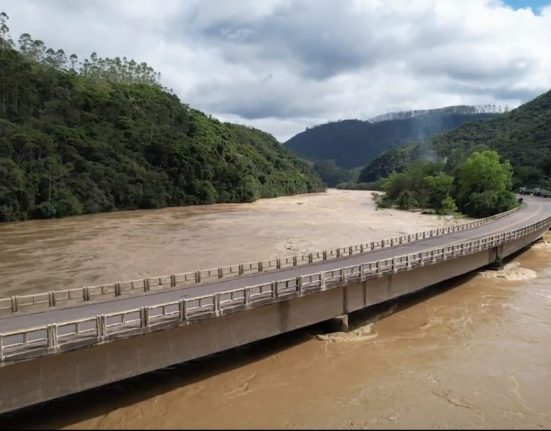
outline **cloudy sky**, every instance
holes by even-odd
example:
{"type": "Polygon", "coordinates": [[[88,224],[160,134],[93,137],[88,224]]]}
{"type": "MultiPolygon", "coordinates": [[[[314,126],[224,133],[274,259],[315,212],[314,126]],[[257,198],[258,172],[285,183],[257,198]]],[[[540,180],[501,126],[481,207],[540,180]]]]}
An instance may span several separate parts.
{"type": "Polygon", "coordinates": [[[162,74],[162,84],[173,89],[183,102],[223,120],[246,124],[268,131],[282,141],[312,125],[348,118],[366,119],[382,113],[402,110],[434,108],[459,104],[499,104],[513,107],[551,89],[551,0],[154,0],[0,0],[0,9],[9,14],[12,38],[16,39],[25,31],[53,48],[87,57],[93,51],[104,57],[124,56],[146,62],[162,74]]]}

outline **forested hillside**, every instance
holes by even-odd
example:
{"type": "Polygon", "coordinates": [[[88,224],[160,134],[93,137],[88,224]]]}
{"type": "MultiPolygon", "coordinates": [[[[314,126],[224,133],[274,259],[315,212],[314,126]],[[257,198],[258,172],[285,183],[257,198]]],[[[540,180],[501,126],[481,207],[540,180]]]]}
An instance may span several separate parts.
{"type": "Polygon", "coordinates": [[[74,56],[66,57],[64,51],[47,49],[41,41],[33,41],[30,35],[21,35],[18,50],[4,31],[0,47],[0,221],[7,221],[41,217],[55,217],[120,209],[151,208],[180,205],[252,201],[259,198],[323,190],[321,180],[306,162],[299,159],[281,146],[273,136],[252,128],[220,122],[181,103],[177,96],[163,89],[158,83],[159,75],[144,63],[118,59],[103,59],[94,54],[82,63],[74,56]]]}
{"type": "Polygon", "coordinates": [[[311,128],[291,138],[284,145],[300,156],[312,161],[333,160],[340,168],[351,168],[363,166],[378,155],[387,150],[394,148],[450,130],[468,121],[493,119],[498,114],[488,113],[477,113],[465,106],[463,110],[446,108],[431,110],[422,115],[410,118],[396,119],[372,123],[368,121],[348,120],[328,123],[311,128]]]}
{"type": "Polygon", "coordinates": [[[513,169],[513,188],[524,185],[551,188],[551,91],[550,91],[519,107],[494,119],[483,122],[466,123],[453,130],[422,142],[385,152],[368,163],[360,173],[359,181],[375,181],[388,175],[392,172],[402,172],[416,160],[422,159],[446,161],[448,171],[462,164],[474,151],[496,150],[503,160],[509,160],[513,169]]]}
{"type": "Polygon", "coordinates": [[[445,159],[449,165],[456,165],[466,159],[472,152],[487,149],[497,150],[503,158],[510,161],[513,167],[513,179],[515,186],[526,185],[538,185],[547,187],[551,186],[551,90],[521,106],[488,122],[466,124],[454,130],[435,138],[432,142],[433,147],[440,158],[445,159]]]}
{"type": "Polygon", "coordinates": [[[360,172],[358,182],[374,182],[389,175],[393,172],[402,172],[415,160],[421,158],[421,153],[420,144],[416,143],[397,148],[390,149],[382,153],[370,161],[360,172]]]}

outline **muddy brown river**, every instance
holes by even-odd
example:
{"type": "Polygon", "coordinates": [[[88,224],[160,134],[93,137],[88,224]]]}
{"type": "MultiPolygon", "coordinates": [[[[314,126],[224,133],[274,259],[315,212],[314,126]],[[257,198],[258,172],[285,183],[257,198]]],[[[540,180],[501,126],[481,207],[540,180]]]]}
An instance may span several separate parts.
{"type": "MultiPolygon", "coordinates": [[[[0,425],[30,428],[211,428],[551,428],[551,247],[543,241],[513,257],[503,271],[473,273],[403,300],[379,306],[352,316],[351,333],[327,333],[321,324],[271,339],[44,404],[0,418],[0,425]]],[[[196,207],[103,214],[56,220],[0,224],[0,271],[2,296],[96,283],[253,260],[360,243],[451,223],[438,217],[387,210],[375,211],[369,192],[331,190],[327,193],[262,200],[251,204],[196,207]]]]}

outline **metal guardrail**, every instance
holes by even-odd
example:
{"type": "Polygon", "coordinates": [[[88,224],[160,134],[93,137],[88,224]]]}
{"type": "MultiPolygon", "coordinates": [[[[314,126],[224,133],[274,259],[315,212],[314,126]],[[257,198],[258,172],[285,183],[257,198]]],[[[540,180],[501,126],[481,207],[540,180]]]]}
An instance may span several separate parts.
{"type": "Polygon", "coordinates": [[[142,334],[157,330],[188,324],[201,319],[216,317],[262,305],[326,290],[354,282],[359,282],[389,274],[404,271],[471,254],[504,244],[504,243],[550,227],[551,216],[543,220],[524,227],[498,234],[423,251],[302,276],[256,285],[160,304],[100,315],[88,318],[34,327],[0,334],[0,362],[6,362],[36,356],[57,353],[85,346],[98,344],[119,338],[142,334]]]}
{"type": "Polygon", "coordinates": [[[521,208],[520,206],[506,212],[482,219],[443,228],[439,228],[367,243],[274,259],[255,262],[245,263],[169,275],[165,275],[112,283],[60,290],[55,290],[41,293],[0,298],[0,313],[15,313],[23,310],[40,309],[56,307],[71,306],[84,302],[133,295],[151,291],[159,291],[179,287],[190,287],[218,280],[237,277],[254,273],[265,272],[293,267],[365,253],[384,248],[388,248],[447,234],[475,228],[511,214],[521,208]]]}

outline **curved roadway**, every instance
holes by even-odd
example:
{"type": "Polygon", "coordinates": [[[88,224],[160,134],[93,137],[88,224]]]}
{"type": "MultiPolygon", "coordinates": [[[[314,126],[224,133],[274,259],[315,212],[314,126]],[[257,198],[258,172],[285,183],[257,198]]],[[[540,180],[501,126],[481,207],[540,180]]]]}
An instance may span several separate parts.
{"type": "Polygon", "coordinates": [[[495,221],[476,228],[413,242],[411,243],[352,256],[309,264],[280,270],[247,275],[237,278],[217,281],[193,287],[174,288],[170,290],[149,293],[127,298],[119,298],[107,301],[86,303],[69,307],[14,315],[0,318],[0,332],[8,332],[55,323],[59,323],[91,317],[102,314],[116,312],[174,301],[184,298],[190,298],[275,281],[288,279],[294,277],[365,263],[454,244],[455,243],[495,234],[525,226],[543,219],[551,215],[551,201],[540,198],[529,197],[524,199],[527,205],[518,211],[495,221]]]}

